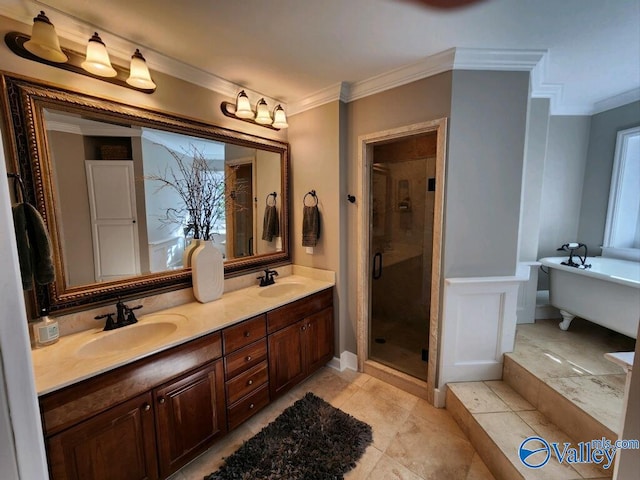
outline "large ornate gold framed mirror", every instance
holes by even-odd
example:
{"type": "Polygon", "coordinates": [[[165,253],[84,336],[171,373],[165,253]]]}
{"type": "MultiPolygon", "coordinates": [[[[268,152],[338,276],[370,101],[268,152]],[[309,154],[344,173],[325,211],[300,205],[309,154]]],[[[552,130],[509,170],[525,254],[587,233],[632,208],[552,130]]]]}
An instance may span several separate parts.
{"type": "Polygon", "coordinates": [[[191,282],[190,268],[184,265],[183,252],[189,241],[189,230],[185,224],[166,215],[180,200],[172,190],[159,188],[158,178],[174,175],[176,157],[188,162],[197,156],[204,159],[226,184],[230,199],[221,218],[217,223],[212,238],[225,257],[225,277],[289,262],[289,148],[287,143],[237,132],[177,116],[131,106],[14,77],[3,76],[4,104],[15,170],[20,173],[26,186],[26,199],[40,211],[50,234],[55,268],[55,281],[50,285],[37,287],[36,295],[39,306],[47,306],[52,311],[71,311],[110,301],[117,297],[131,297],[188,287],[191,282]],[[264,206],[275,203],[279,212],[280,234],[270,241],[262,240],[264,206]]]}

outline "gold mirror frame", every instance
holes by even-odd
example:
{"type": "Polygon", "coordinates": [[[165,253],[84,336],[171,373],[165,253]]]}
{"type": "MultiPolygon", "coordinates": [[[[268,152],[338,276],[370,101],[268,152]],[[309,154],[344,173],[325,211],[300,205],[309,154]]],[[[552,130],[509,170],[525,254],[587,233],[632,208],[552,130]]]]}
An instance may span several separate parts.
{"type": "Polygon", "coordinates": [[[153,128],[278,153],[281,157],[281,217],[282,251],[226,261],[224,278],[290,262],[289,233],[289,147],[287,143],[242,133],[174,115],[129,105],[2,74],[2,82],[6,130],[14,168],[22,176],[26,189],[26,200],[38,208],[50,233],[55,271],[55,280],[51,285],[35,287],[35,300],[39,308],[48,307],[51,312],[67,312],[85,309],[114,300],[118,297],[139,297],[192,286],[190,268],[150,274],[126,279],[71,287],[67,285],[64,273],[60,230],[56,220],[56,206],[50,153],[42,111],[46,108],[69,112],[90,114],[95,119],[153,128]]]}

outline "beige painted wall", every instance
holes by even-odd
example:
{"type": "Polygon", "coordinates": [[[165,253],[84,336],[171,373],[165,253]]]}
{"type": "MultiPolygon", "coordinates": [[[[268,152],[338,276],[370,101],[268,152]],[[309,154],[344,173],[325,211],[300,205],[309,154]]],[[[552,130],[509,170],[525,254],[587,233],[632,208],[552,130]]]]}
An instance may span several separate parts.
{"type": "MultiPolygon", "coordinates": [[[[336,101],[293,116],[289,120],[289,140],[291,144],[291,246],[293,263],[316,268],[331,270],[337,272],[335,301],[337,305],[336,332],[336,355],[349,348],[343,348],[345,338],[351,338],[355,343],[355,330],[351,331],[351,323],[345,320],[345,272],[341,258],[341,245],[344,235],[342,219],[346,205],[346,192],[341,187],[342,178],[345,174],[345,169],[341,166],[343,157],[340,144],[344,139],[340,132],[343,107],[336,101]],[[321,229],[319,243],[313,250],[313,254],[306,253],[302,243],[302,223],[303,197],[311,190],[316,190],[321,218],[321,229]]],[[[310,197],[306,203],[311,204],[310,197]]],[[[355,353],[355,349],[348,349],[355,353]]]]}
{"type": "MultiPolygon", "coordinates": [[[[255,242],[257,255],[272,253],[277,251],[277,246],[281,244],[275,237],[270,243],[262,239],[265,208],[268,193],[276,192],[276,206],[278,215],[282,215],[281,176],[281,167],[280,169],[281,158],[279,154],[262,150],[256,150],[256,165],[254,174],[256,181],[256,188],[255,197],[257,200],[256,206],[257,232],[255,242]]],[[[273,204],[273,197],[269,197],[269,203],[273,204]]],[[[282,225],[281,219],[279,224],[282,225]]]]}

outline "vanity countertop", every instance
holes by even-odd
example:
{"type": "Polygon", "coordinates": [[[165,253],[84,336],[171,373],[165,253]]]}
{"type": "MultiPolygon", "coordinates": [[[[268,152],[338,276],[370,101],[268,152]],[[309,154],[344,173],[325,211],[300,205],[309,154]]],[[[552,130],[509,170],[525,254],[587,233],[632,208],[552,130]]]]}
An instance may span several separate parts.
{"type": "Polygon", "coordinates": [[[294,274],[277,280],[275,285],[267,287],[252,286],[226,293],[218,300],[207,303],[192,302],[150,314],[140,316],[136,325],[106,332],[100,327],[61,337],[57,343],[43,348],[32,350],[32,356],[37,395],[43,395],[200,337],[333,286],[335,282],[333,272],[320,271],[314,275],[311,269],[305,269],[310,275],[294,274]],[[103,354],[91,347],[89,343],[129,328],[138,328],[142,325],[142,342],[118,351],[118,341],[110,342],[110,351],[103,354]],[[166,323],[160,328],[146,326],[153,323],[166,323]],[[170,318],[177,326],[165,325],[170,318]],[[278,285],[293,284],[290,289],[278,285]]]}

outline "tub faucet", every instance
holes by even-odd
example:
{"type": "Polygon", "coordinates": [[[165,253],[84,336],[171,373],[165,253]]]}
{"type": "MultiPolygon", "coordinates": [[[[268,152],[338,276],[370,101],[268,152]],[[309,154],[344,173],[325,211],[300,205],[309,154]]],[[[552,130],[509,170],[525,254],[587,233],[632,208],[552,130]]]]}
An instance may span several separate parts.
{"type": "Polygon", "coordinates": [[[567,261],[561,262],[562,265],[565,265],[578,268],[582,267],[582,268],[586,269],[591,267],[591,265],[585,263],[587,258],[587,248],[586,244],[573,242],[571,243],[567,243],[558,248],[557,251],[569,251],[569,257],[567,261]],[[584,248],[584,257],[582,257],[578,254],[574,252],[579,249],[584,248]],[[577,256],[581,263],[576,263],[573,259],[574,255],[577,256]]]}

